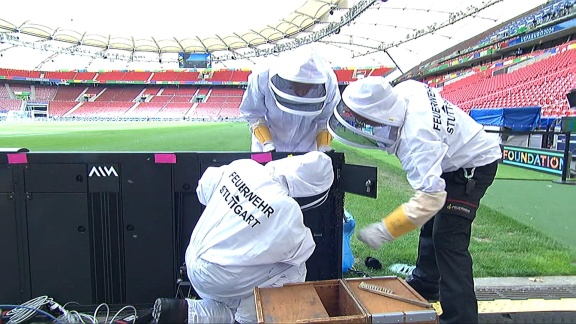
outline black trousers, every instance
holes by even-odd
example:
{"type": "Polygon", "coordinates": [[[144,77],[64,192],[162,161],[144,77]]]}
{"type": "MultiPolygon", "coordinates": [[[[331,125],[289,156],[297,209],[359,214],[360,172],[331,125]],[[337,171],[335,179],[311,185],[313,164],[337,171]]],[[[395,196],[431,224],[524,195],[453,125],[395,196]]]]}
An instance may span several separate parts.
{"type": "Polygon", "coordinates": [[[408,283],[423,296],[439,294],[439,298],[442,310],[439,323],[478,323],[478,309],[474,286],[472,266],[472,258],[468,250],[471,237],[471,226],[481,199],[484,195],[487,189],[493,182],[498,166],[497,161],[485,166],[475,168],[473,177],[475,184],[473,191],[466,192],[465,169],[444,173],[442,177],[446,183],[447,199],[443,209],[426,223],[422,227],[420,232],[417,263],[411,277],[407,279],[408,283]]]}

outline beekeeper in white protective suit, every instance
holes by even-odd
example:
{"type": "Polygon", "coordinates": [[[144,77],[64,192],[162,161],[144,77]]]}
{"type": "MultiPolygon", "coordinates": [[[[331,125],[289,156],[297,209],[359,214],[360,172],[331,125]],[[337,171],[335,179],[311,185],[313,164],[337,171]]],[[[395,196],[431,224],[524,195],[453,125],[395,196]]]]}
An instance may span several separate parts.
{"type": "Polygon", "coordinates": [[[306,274],[305,263],[314,251],[315,245],[310,229],[304,226],[302,209],[317,207],[325,201],[334,179],[331,159],[322,152],[310,152],[305,154],[281,159],[269,162],[264,166],[250,159],[241,159],[224,166],[208,168],[199,181],[197,193],[200,202],[206,207],[193,231],[185,256],[188,278],[202,300],[158,299],[155,304],[153,316],[158,323],[211,323],[256,322],[255,298],[253,292],[254,287],[274,287],[289,283],[304,282],[306,274]]]}
{"type": "Polygon", "coordinates": [[[247,120],[252,134],[252,144],[251,151],[256,152],[267,152],[271,151],[286,152],[330,151],[332,138],[326,127],[327,121],[341,98],[335,73],[331,67],[317,54],[310,47],[306,46],[297,49],[274,66],[256,71],[249,76],[247,88],[245,92],[239,109],[243,118],[247,120]]]}
{"type": "Polygon", "coordinates": [[[415,193],[411,199],[390,213],[379,222],[371,224],[358,232],[358,239],[373,248],[378,249],[402,235],[421,226],[416,268],[407,279],[408,283],[425,298],[440,300],[443,312],[440,318],[440,323],[473,323],[478,321],[477,299],[475,295],[472,268],[472,260],[468,248],[470,242],[471,228],[480,200],[493,181],[501,153],[498,141],[484,131],[482,126],[460,109],[441,97],[438,91],[422,83],[414,81],[404,81],[393,87],[381,77],[369,77],[349,84],[342,94],[344,105],[337,109],[329,122],[329,129],[335,138],[347,144],[359,147],[380,149],[397,156],[415,193]]]}

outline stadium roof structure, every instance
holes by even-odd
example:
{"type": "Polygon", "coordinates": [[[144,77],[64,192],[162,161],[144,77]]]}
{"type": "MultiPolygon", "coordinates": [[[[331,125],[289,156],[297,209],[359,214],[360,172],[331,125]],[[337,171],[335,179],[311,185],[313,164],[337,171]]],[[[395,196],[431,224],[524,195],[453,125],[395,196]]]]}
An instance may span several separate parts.
{"type": "Polygon", "coordinates": [[[87,69],[92,70],[153,70],[178,68],[178,52],[211,53],[213,68],[251,68],[265,57],[282,57],[298,46],[310,44],[335,67],[395,66],[404,72],[430,57],[546,2],[545,0],[448,0],[441,1],[419,0],[304,0],[300,1],[256,0],[237,1],[225,0],[213,0],[205,2],[164,0],[159,3],[104,0],[90,3],[67,0],[52,1],[30,0],[25,2],[28,8],[20,8],[21,3],[13,1],[4,4],[0,16],[0,67],[33,70],[87,69]]]}

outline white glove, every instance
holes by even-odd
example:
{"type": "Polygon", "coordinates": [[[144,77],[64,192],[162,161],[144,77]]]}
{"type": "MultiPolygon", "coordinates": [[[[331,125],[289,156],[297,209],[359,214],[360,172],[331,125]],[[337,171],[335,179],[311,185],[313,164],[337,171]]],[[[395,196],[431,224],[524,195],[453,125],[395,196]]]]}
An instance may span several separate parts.
{"type": "Polygon", "coordinates": [[[378,223],[373,223],[362,229],[358,231],[357,237],[359,240],[373,249],[377,250],[381,248],[384,243],[390,242],[394,240],[394,238],[388,231],[382,222],[376,222],[378,223]]]}
{"type": "Polygon", "coordinates": [[[268,152],[275,151],[275,147],[273,143],[271,142],[265,142],[263,145],[263,152],[268,152]]]}
{"type": "Polygon", "coordinates": [[[334,151],[334,149],[327,145],[323,145],[318,148],[318,151],[325,153],[327,152],[334,151]]]}

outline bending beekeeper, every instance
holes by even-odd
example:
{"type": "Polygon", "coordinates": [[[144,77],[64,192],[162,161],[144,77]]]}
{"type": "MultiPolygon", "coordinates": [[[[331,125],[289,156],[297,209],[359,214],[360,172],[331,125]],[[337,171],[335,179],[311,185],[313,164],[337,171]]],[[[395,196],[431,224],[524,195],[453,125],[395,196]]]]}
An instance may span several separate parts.
{"type": "Polygon", "coordinates": [[[202,300],[180,299],[158,299],[155,304],[153,315],[157,323],[212,323],[257,322],[253,291],[255,287],[275,287],[289,283],[304,282],[307,272],[305,263],[314,251],[315,245],[311,231],[303,224],[303,210],[316,207],[325,201],[334,179],[331,159],[322,152],[310,152],[305,154],[281,159],[269,162],[264,166],[250,159],[241,159],[224,166],[208,168],[199,181],[197,193],[200,202],[206,207],[193,231],[185,256],[188,278],[202,300]]]}
{"type": "Polygon", "coordinates": [[[252,142],[251,151],[256,152],[267,152],[271,151],[288,152],[330,151],[332,138],[326,127],[327,121],[341,98],[335,73],[329,65],[316,53],[310,47],[306,46],[293,51],[293,55],[286,57],[277,64],[271,67],[261,68],[249,76],[247,88],[245,92],[239,109],[243,118],[247,120],[252,134],[252,142]]]}
{"type": "Polygon", "coordinates": [[[482,125],[478,124],[467,114],[443,98],[435,89],[416,81],[405,81],[393,87],[381,77],[368,77],[348,85],[341,96],[345,105],[336,110],[329,122],[329,128],[333,136],[346,144],[359,147],[379,149],[397,156],[411,186],[415,191],[413,197],[381,220],[360,230],[357,236],[359,240],[376,249],[417,228],[421,228],[416,266],[407,282],[426,299],[440,300],[443,312],[440,318],[440,323],[478,323],[478,310],[474,287],[471,256],[468,250],[471,233],[471,226],[481,199],[493,181],[501,153],[497,139],[485,132],[482,125]]]}

